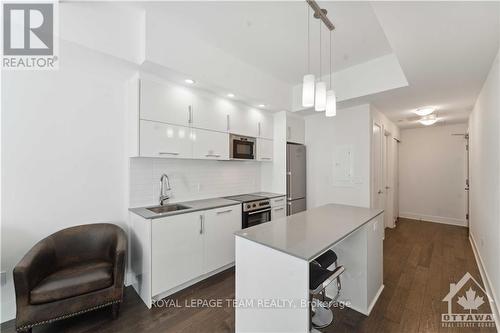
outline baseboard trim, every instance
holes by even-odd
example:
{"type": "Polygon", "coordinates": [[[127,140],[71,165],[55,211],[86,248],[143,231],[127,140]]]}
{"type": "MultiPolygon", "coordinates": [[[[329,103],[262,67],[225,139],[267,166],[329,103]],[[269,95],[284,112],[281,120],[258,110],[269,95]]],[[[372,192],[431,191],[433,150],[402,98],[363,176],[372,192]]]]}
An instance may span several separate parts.
{"type": "Polygon", "coordinates": [[[377,293],[373,299],[371,303],[368,308],[368,312],[367,317],[370,314],[373,309],[373,308],[378,300],[382,292],[385,287],[384,284],[382,284],[377,293]]]}
{"type": "Polygon", "coordinates": [[[490,304],[493,314],[497,331],[500,327],[500,317],[499,308],[497,307],[498,301],[496,298],[492,284],[488,274],[485,268],[484,263],[477,249],[477,245],[473,236],[472,233],[469,233],[469,240],[471,244],[476,262],[478,266],[480,273],[482,279],[485,286],[486,292],[491,296],[490,304]]]}
{"type": "Polygon", "coordinates": [[[466,227],[467,225],[465,218],[464,220],[460,219],[445,217],[426,215],[419,214],[408,212],[400,212],[399,217],[417,220],[421,220],[425,221],[445,224],[466,227]]]}
{"type": "Polygon", "coordinates": [[[383,283],[377,292],[369,306],[366,310],[363,310],[357,307],[352,305],[348,306],[351,309],[364,315],[369,316],[379,298],[385,286],[384,287],[383,283]]]}

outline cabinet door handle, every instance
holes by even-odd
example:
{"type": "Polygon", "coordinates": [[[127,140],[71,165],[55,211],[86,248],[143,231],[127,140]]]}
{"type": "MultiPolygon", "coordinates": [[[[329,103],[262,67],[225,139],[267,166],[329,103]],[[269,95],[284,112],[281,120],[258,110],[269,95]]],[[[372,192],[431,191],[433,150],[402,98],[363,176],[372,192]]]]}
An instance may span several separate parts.
{"type": "Polygon", "coordinates": [[[203,215],[200,215],[200,228],[199,233],[200,235],[203,234],[203,228],[204,230],[203,225],[203,215]]]}
{"type": "Polygon", "coordinates": [[[191,124],[193,122],[192,107],[193,106],[189,105],[188,110],[188,123],[191,124]]]}
{"type": "Polygon", "coordinates": [[[230,114],[226,115],[227,125],[227,130],[229,133],[230,129],[230,115],[228,115],[230,114]]]}
{"type": "Polygon", "coordinates": [[[284,210],[284,208],[282,207],[278,208],[275,208],[275,212],[276,211],[284,210]]]}
{"type": "Polygon", "coordinates": [[[280,198],[282,199],[277,199],[273,201],[278,202],[284,201],[284,198],[280,198]]]}
{"type": "Polygon", "coordinates": [[[177,152],[158,152],[159,155],[179,155],[179,153],[177,152]]]}
{"type": "Polygon", "coordinates": [[[261,134],[261,122],[258,122],[258,135],[260,138],[261,134]]]}
{"type": "Polygon", "coordinates": [[[222,214],[229,213],[233,211],[232,209],[228,209],[230,210],[220,211],[216,213],[218,214],[222,214]]]}
{"type": "Polygon", "coordinates": [[[220,155],[218,154],[207,154],[204,156],[209,157],[220,157],[220,155]]]}
{"type": "Polygon", "coordinates": [[[270,160],[273,158],[267,157],[261,157],[262,160],[270,160]]]}

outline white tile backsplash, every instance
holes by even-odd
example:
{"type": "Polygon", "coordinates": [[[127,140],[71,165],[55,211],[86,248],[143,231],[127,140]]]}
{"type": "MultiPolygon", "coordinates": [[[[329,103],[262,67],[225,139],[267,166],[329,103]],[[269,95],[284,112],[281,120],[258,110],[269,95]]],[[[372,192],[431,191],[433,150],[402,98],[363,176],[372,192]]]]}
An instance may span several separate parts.
{"type": "Polygon", "coordinates": [[[255,192],[260,191],[260,174],[261,170],[259,162],[243,161],[221,161],[174,159],[146,158],[130,158],[130,169],[129,173],[130,179],[130,207],[137,207],[158,204],[159,188],[159,181],[162,174],[166,173],[169,177],[172,190],[170,191],[171,197],[170,202],[175,202],[193,200],[255,192]]]}

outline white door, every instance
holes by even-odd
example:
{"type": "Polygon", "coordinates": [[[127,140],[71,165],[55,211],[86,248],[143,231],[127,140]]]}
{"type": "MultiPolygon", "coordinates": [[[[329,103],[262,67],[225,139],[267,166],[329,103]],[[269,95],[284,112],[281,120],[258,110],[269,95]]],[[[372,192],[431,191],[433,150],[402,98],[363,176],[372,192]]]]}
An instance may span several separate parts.
{"type": "Polygon", "coordinates": [[[192,158],[192,152],[191,129],[187,127],[173,125],[151,121],[141,120],[140,123],[140,156],[147,157],[181,158],[192,158]]]}
{"type": "Polygon", "coordinates": [[[272,140],[273,138],[273,115],[266,111],[261,111],[261,116],[260,120],[258,124],[258,136],[261,138],[272,140]]]}
{"type": "Polygon", "coordinates": [[[203,257],[204,243],[201,213],[186,213],[152,220],[152,292],[153,296],[157,295],[191,280],[197,277],[203,273],[203,257]]]}
{"type": "Polygon", "coordinates": [[[189,126],[191,117],[190,111],[191,107],[195,101],[195,94],[188,88],[171,84],[166,82],[159,82],[149,79],[142,78],[140,82],[140,118],[148,120],[164,122],[177,125],[189,126]]]}
{"type": "Polygon", "coordinates": [[[257,138],[257,146],[256,151],[257,159],[260,161],[272,161],[273,157],[273,142],[272,140],[257,138]]]}
{"type": "Polygon", "coordinates": [[[218,132],[200,129],[192,129],[191,135],[193,142],[193,158],[200,159],[227,160],[229,159],[229,134],[227,133],[218,132]]]}
{"type": "Polygon", "coordinates": [[[272,208],[271,215],[271,220],[275,220],[286,216],[286,210],[285,205],[281,206],[277,206],[272,208]]]}
{"type": "Polygon", "coordinates": [[[224,207],[207,211],[204,214],[205,218],[203,231],[205,239],[205,249],[204,272],[207,273],[234,262],[235,258],[235,244],[234,233],[242,228],[241,205],[234,206],[224,207]]]}
{"type": "Polygon", "coordinates": [[[384,167],[385,173],[384,178],[385,184],[384,188],[385,192],[385,206],[384,219],[385,227],[393,228],[394,226],[394,187],[393,183],[394,163],[393,161],[394,157],[394,148],[395,142],[392,137],[391,133],[386,132],[384,136],[385,152],[384,167]]]}
{"type": "Polygon", "coordinates": [[[372,207],[384,209],[385,207],[385,203],[384,199],[385,195],[384,190],[384,176],[383,165],[384,161],[383,156],[383,141],[384,135],[382,126],[376,123],[373,123],[373,127],[372,148],[373,148],[372,157],[372,207]]]}
{"type": "Polygon", "coordinates": [[[208,95],[201,92],[196,95],[196,99],[192,108],[192,126],[198,128],[222,132],[227,132],[227,117],[228,113],[224,104],[219,101],[217,97],[208,95]]]}

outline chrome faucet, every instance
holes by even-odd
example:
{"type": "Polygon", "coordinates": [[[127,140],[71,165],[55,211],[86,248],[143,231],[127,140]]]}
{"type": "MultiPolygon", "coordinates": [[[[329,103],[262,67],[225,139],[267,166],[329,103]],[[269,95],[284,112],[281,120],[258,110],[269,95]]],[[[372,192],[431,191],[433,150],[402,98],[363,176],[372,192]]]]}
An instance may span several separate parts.
{"type": "Polygon", "coordinates": [[[168,176],[166,174],[162,174],[161,178],[160,179],[160,191],[159,202],[162,207],[164,203],[164,202],[170,198],[169,194],[166,192],[172,189],[171,188],[168,176]]]}

